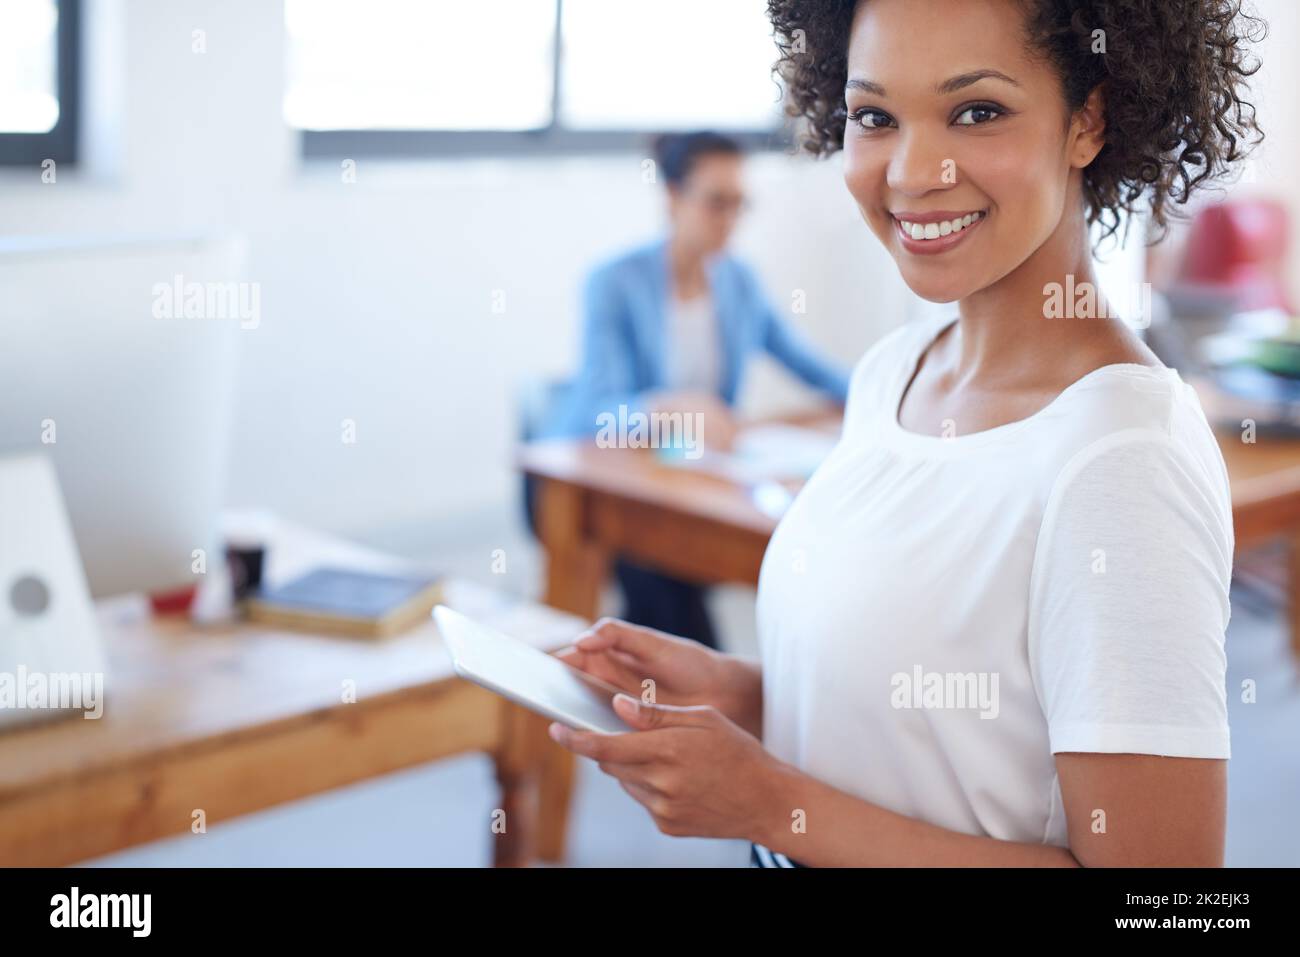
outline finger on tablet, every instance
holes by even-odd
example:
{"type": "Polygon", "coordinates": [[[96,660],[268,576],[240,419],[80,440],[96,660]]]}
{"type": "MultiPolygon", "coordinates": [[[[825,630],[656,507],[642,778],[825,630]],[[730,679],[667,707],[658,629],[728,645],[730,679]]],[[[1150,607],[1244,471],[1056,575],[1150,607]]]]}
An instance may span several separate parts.
{"type": "Polygon", "coordinates": [[[590,672],[593,664],[603,656],[599,653],[589,653],[575,646],[555,652],[554,656],[566,664],[579,670],[590,672]]]}
{"type": "Polygon", "coordinates": [[[589,653],[578,650],[566,655],[557,655],[566,664],[616,687],[622,690],[640,693],[641,683],[644,679],[643,669],[631,665],[620,657],[614,657],[613,652],[599,652],[589,653]]]}
{"type": "Polygon", "coordinates": [[[608,762],[622,764],[635,764],[661,760],[664,743],[659,736],[646,733],[627,732],[607,734],[573,729],[553,721],[548,729],[551,738],[570,751],[598,762],[608,762]]]}
{"type": "Polygon", "coordinates": [[[619,784],[629,795],[640,804],[650,810],[652,804],[657,803],[660,798],[660,793],[640,783],[620,779],[619,784]]]}
{"type": "Polygon", "coordinates": [[[629,764],[606,761],[597,762],[598,768],[604,773],[621,781],[639,782],[643,773],[644,765],[629,764]]]}
{"type": "Polygon", "coordinates": [[[604,656],[616,662],[630,672],[645,677],[646,666],[650,663],[645,660],[627,652],[614,648],[603,652],[604,656]]]}
{"type": "Polygon", "coordinates": [[[661,633],[616,619],[602,619],[587,632],[578,638],[575,644],[581,650],[587,652],[606,650],[617,650],[643,660],[653,658],[662,647],[662,641],[666,636],[661,633]]]}

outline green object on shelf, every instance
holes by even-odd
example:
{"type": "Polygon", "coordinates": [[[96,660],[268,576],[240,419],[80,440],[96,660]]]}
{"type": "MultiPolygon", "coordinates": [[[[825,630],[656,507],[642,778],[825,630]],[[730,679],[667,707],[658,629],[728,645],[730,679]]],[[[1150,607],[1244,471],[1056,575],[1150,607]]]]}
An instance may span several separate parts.
{"type": "Polygon", "coordinates": [[[1256,343],[1252,351],[1251,362],[1270,373],[1291,378],[1300,378],[1300,337],[1290,334],[1286,336],[1263,339],[1256,343]]]}

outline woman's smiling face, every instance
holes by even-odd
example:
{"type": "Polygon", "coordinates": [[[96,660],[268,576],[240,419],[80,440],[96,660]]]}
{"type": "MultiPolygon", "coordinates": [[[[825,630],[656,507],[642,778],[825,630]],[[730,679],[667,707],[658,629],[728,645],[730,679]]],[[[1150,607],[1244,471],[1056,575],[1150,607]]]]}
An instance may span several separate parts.
{"type": "Polygon", "coordinates": [[[1025,50],[1022,9],[1016,0],[863,0],[854,16],[847,56],[845,180],[867,223],[893,256],[907,285],[924,299],[949,303],[988,287],[1015,270],[1050,238],[1070,209],[1082,217],[1080,169],[1101,149],[1100,133],[1089,135],[1079,119],[1071,122],[1059,79],[1049,63],[1025,50]]]}

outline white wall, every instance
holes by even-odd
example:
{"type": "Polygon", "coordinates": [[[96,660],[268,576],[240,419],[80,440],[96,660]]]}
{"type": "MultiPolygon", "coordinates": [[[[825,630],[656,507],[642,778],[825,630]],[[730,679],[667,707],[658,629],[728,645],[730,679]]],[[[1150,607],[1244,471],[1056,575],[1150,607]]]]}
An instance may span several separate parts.
{"type": "MultiPolygon", "coordinates": [[[[662,203],[658,187],[641,182],[641,156],[548,160],[453,161],[390,166],[360,161],[357,184],[342,184],[337,164],[304,167],[279,112],[285,66],[281,4],[264,0],[87,0],[91,47],[89,168],[42,185],[37,170],[0,173],[0,235],[235,230],[250,238],[249,278],[261,284],[262,324],[244,335],[228,498],[237,505],[264,505],[324,528],[348,532],[458,521],[513,505],[517,482],[511,467],[515,387],[525,377],[562,373],[576,351],[577,291],[583,271],[594,260],[655,233],[662,203]],[[350,447],[339,440],[341,419],[356,420],[358,441],[350,447]],[[206,53],[190,51],[194,29],[206,30],[206,53]],[[492,291],[505,290],[506,314],[492,314],[492,291]]],[[[812,337],[847,363],[905,315],[911,297],[846,200],[837,164],[762,156],[751,165],[755,210],[743,225],[737,246],[757,267],[778,306],[788,310],[793,289],[805,289],[809,313],[796,318],[812,337]]],[[[780,377],[760,369],[745,398],[752,409],[801,395],[780,377]]]]}

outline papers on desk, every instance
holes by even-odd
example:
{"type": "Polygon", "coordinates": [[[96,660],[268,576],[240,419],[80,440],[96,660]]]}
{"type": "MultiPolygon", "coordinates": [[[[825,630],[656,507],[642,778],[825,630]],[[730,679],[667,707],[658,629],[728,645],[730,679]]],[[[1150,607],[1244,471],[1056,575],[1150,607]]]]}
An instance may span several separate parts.
{"type": "Polygon", "coordinates": [[[693,459],[678,456],[661,458],[674,466],[713,473],[747,485],[807,479],[827,456],[838,440],[837,435],[826,431],[784,424],[766,424],[741,429],[729,454],[708,448],[699,458],[693,459]]]}

